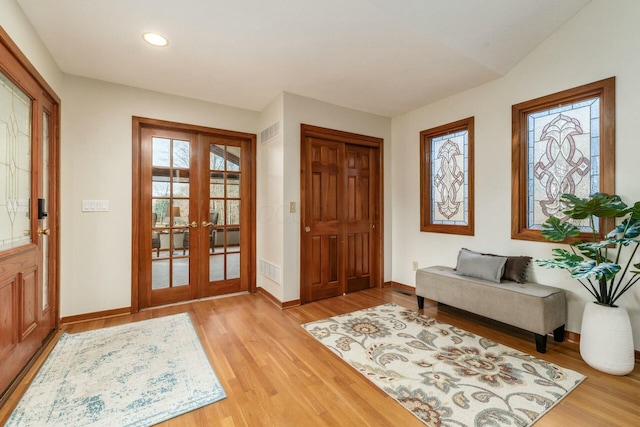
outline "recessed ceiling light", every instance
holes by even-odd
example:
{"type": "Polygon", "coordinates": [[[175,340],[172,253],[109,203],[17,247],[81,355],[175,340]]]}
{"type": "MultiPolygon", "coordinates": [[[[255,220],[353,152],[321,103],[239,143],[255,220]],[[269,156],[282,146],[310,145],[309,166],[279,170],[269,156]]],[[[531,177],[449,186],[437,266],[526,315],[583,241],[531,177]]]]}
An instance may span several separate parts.
{"type": "Polygon", "coordinates": [[[146,32],[142,34],[142,38],[148,43],[154,46],[160,47],[164,47],[168,45],[169,43],[167,39],[163,36],[159,34],[151,32],[146,32]]]}

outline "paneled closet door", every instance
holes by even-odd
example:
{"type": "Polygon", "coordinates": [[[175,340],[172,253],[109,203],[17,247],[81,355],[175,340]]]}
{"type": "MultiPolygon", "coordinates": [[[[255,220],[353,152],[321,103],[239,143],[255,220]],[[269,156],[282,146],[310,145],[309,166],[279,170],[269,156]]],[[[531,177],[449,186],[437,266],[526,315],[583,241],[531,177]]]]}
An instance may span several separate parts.
{"type": "Polygon", "coordinates": [[[301,185],[302,226],[301,235],[301,299],[304,303],[381,285],[382,248],[381,207],[382,196],[380,156],[382,139],[305,125],[301,125],[302,178],[301,185]]]}

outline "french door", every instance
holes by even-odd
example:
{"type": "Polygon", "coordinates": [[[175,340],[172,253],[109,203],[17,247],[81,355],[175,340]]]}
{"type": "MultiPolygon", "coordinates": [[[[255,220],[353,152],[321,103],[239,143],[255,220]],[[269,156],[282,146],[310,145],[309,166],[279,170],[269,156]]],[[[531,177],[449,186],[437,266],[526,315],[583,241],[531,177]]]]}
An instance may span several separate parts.
{"type": "Polygon", "coordinates": [[[57,215],[58,113],[59,100],[6,35],[0,30],[0,402],[13,381],[39,351],[56,326],[58,314],[57,283],[58,219],[57,215]]]}
{"type": "Polygon", "coordinates": [[[138,226],[134,228],[134,285],[138,290],[137,307],[141,308],[236,292],[252,290],[255,285],[255,250],[253,225],[255,221],[254,166],[255,135],[182,125],[136,118],[133,126],[139,130],[134,137],[134,158],[138,152],[139,168],[134,169],[134,180],[139,193],[134,195],[134,220],[138,226]]]}
{"type": "Polygon", "coordinates": [[[381,285],[382,275],[382,215],[381,208],[382,196],[381,165],[382,139],[305,125],[302,125],[302,157],[301,208],[303,212],[301,238],[301,299],[303,303],[381,285]]]}

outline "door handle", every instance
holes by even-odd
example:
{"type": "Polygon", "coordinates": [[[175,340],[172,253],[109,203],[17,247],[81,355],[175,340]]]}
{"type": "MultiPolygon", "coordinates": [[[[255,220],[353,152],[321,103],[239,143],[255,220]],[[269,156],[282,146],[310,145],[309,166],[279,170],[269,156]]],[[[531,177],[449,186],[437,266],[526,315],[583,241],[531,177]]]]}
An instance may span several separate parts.
{"type": "Polygon", "coordinates": [[[210,227],[214,226],[214,223],[210,222],[203,221],[202,223],[202,227],[210,227]]]}
{"type": "Polygon", "coordinates": [[[50,234],[50,229],[47,228],[47,229],[38,228],[37,230],[37,234],[40,236],[45,235],[49,236],[50,234]]]}
{"type": "Polygon", "coordinates": [[[311,231],[311,230],[310,226],[306,226],[305,228],[305,232],[307,232],[307,233],[311,231]]]}
{"type": "Polygon", "coordinates": [[[195,221],[194,221],[190,224],[188,225],[192,228],[197,228],[198,226],[197,222],[195,221]]]}

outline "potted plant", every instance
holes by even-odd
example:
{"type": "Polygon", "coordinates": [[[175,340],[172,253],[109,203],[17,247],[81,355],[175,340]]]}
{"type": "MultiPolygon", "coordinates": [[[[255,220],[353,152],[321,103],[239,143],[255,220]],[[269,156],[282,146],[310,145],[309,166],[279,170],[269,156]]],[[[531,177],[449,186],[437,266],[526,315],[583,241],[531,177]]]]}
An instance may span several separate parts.
{"type": "Polygon", "coordinates": [[[640,263],[633,264],[640,242],[640,201],[629,207],[619,196],[597,193],[584,200],[571,194],[562,194],[561,200],[565,217],[576,220],[586,220],[591,238],[585,241],[576,238],[582,233],[578,226],[554,216],[549,217],[542,225],[542,235],[552,242],[567,242],[570,250],[559,248],[553,249],[553,259],[540,259],[535,262],[542,267],[566,269],[596,300],[585,306],[581,328],[580,351],[582,358],[591,366],[606,373],[625,375],[634,369],[634,349],[631,325],[627,311],[615,304],[619,298],[633,287],[640,279],[640,263]],[[597,228],[598,218],[604,218],[614,226],[607,234],[604,229],[600,235],[597,228]]]}

